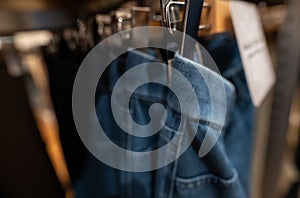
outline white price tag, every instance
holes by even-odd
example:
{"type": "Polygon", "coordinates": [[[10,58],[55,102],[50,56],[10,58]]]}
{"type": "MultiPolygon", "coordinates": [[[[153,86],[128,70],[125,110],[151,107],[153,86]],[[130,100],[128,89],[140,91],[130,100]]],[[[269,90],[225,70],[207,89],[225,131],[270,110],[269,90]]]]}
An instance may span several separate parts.
{"type": "Polygon", "coordinates": [[[275,77],[274,70],[271,59],[268,49],[265,36],[263,30],[261,21],[257,7],[253,3],[249,3],[240,1],[231,1],[230,7],[232,18],[233,24],[241,55],[247,80],[248,85],[253,103],[255,106],[259,106],[267,95],[275,83],[276,78],[275,77]]]}

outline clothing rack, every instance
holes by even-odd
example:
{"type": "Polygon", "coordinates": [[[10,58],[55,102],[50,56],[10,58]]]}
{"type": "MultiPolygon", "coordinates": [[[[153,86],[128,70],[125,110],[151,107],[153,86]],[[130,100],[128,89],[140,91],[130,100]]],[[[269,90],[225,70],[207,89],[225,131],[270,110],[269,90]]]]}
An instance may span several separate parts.
{"type": "Polygon", "coordinates": [[[73,26],[76,19],[75,15],[65,10],[57,10],[53,11],[44,11],[30,12],[8,11],[0,11],[0,17],[1,21],[0,28],[0,35],[11,35],[16,32],[21,31],[36,30],[43,29],[47,29],[51,30],[60,29],[67,27],[73,26]]]}
{"type": "MultiPolygon", "coordinates": [[[[144,4],[137,3],[130,7],[126,6],[119,8],[120,4],[129,1],[125,0],[112,0],[108,1],[104,0],[90,0],[82,4],[82,10],[78,12],[78,8],[63,9],[60,4],[53,4],[49,3],[46,7],[40,6],[38,11],[33,11],[35,6],[29,8],[23,9],[19,7],[9,11],[0,9],[0,50],[6,54],[16,56],[20,52],[26,51],[35,48],[39,50],[39,46],[55,46],[59,50],[61,39],[71,52],[78,50],[83,55],[102,40],[115,33],[135,27],[145,26],[149,25],[154,26],[161,26],[166,14],[156,9],[158,0],[154,0],[144,4]],[[34,32],[29,32],[29,30],[46,30],[48,31],[39,32],[39,35],[43,35],[39,41],[34,32]],[[25,40],[35,41],[28,47],[25,40]]],[[[198,29],[198,36],[208,36],[226,32],[233,32],[230,10],[230,2],[225,0],[204,0],[200,23],[198,29]]],[[[285,5],[279,5],[270,8],[259,6],[262,13],[266,33],[277,31],[281,25],[285,16],[285,5]]],[[[8,59],[4,59],[10,76],[22,76],[23,72],[20,59],[14,58],[20,62],[15,63],[11,63],[8,59]],[[14,69],[13,66],[19,66],[14,69]]],[[[184,1],[177,1],[179,6],[174,11],[175,17],[172,22],[176,23],[179,30],[181,21],[184,17],[184,1]]],[[[0,3],[0,7],[4,5],[11,8],[15,0],[10,1],[12,2],[0,3]]],[[[140,35],[126,35],[129,39],[140,35]]],[[[70,1],[66,0],[62,5],[69,5],[70,1]]]]}

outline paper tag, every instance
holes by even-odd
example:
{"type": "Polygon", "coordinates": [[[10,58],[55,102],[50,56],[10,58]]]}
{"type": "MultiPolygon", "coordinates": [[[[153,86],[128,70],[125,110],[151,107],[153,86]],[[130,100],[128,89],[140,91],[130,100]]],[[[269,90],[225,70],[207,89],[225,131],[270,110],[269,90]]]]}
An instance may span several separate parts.
{"type": "Polygon", "coordinates": [[[275,77],[274,70],[271,59],[270,54],[268,50],[266,39],[264,34],[261,21],[257,7],[254,4],[240,1],[231,1],[230,6],[233,24],[239,47],[241,56],[243,63],[247,81],[253,103],[255,106],[259,106],[263,101],[275,83],[275,77]]]}

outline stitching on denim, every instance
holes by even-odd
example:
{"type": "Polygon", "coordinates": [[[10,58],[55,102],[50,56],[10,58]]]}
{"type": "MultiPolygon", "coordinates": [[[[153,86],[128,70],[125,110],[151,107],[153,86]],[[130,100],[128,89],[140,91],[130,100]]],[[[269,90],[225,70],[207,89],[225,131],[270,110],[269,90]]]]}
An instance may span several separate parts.
{"type": "Polygon", "coordinates": [[[129,97],[132,99],[141,100],[146,102],[157,103],[161,103],[166,104],[167,102],[165,98],[167,97],[160,97],[162,98],[158,97],[152,96],[140,94],[141,93],[134,93],[129,97]]]}
{"type": "Polygon", "coordinates": [[[131,98],[144,101],[145,102],[156,103],[160,103],[166,105],[172,113],[177,114],[184,116],[191,121],[198,121],[200,125],[201,124],[212,127],[213,128],[217,130],[218,130],[222,129],[221,125],[217,123],[214,123],[210,121],[206,120],[202,118],[196,118],[192,116],[185,114],[183,114],[175,109],[171,106],[170,106],[166,100],[162,100],[161,98],[153,97],[144,96],[144,97],[140,94],[133,94],[131,97],[131,98]]]}
{"type": "Polygon", "coordinates": [[[176,64],[178,64],[180,66],[186,65],[187,63],[193,65],[193,66],[197,65],[197,68],[201,68],[200,69],[205,71],[209,73],[214,77],[222,81],[226,81],[224,82],[228,81],[218,73],[217,73],[214,71],[199,64],[191,60],[184,57],[179,56],[181,55],[176,54],[176,57],[175,57],[177,61],[176,64]]]}
{"type": "Polygon", "coordinates": [[[171,128],[166,125],[165,124],[161,130],[160,135],[161,139],[162,137],[164,141],[168,142],[175,136],[171,137],[169,134],[170,133],[176,135],[174,134],[178,133],[178,135],[182,136],[184,135],[183,132],[180,132],[175,130],[171,128]],[[165,132],[163,131],[164,129],[165,131],[165,132]],[[167,132],[168,134],[166,134],[167,132]]]}
{"type": "Polygon", "coordinates": [[[229,188],[234,186],[238,184],[238,175],[237,171],[234,171],[234,176],[229,179],[224,179],[214,175],[210,174],[203,175],[189,179],[186,179],[177,177],[176,180],[176,186],[180,187],[181,188],[188,188],[188,189],[200,187],[202,185],[207,184],[211,184],[219,186],[226,188],[229,188]]]}
{"type": "MultiPolygon", "coordinates": [[[[173,191],[175,191],[176,181],[176,175],[177,173],[179,160],[177,159],[174,163],[174,165],[171,178],[170,189],[169,194],[169,198],[172,198],[175,192],[173,191]]],[[[181,149],[181,145],[183,140],[183,136],[180,136],[180,137],[177,143],[178,147],[177,145],[176,155],[178,155],[181,149]]],[[[185,125],[184,128],[186,127],[185,125]]],[[[184,124],[186,124],[185,122],[184,124]]]]}
{"type": "Polygon", "coordinates": [[[218,130],[222,129],[221,125],[217,123],[214,123],[210,121],[200,118],[196,118],[189,115],[183,114],[180,112],[179,112],[175,109],[171,107],[167,104],[168,108],[169,107],[171,112],[175,114],[178,114],[185,117],[190,121],[198,121],[199,124],[204,124],[202,125],[208,126],[214,129],[218,130]]]}
{"type": "Polygon", "coordinates": [[[181,135],[185,134],[184,133],[177,130],[172,129],[172,128],[167,125],[163,125],[165,126],[163,128],[172,133],[176,134],[177,133],[181,135]]]}

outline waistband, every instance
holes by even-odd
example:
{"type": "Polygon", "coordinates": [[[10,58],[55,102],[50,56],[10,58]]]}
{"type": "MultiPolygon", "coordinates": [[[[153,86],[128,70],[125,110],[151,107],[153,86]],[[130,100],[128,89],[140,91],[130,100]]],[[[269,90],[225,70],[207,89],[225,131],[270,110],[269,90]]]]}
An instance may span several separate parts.
{"type": "MultiPolygon", "coordinates": [[[[151,49],[146,53],[136,50],[130,50],[125,54],[117,58],[110,66],[108,72],[109,79],[108,86],[108,91],[111,93],[113,90],[115,85],[122,75],[127,72],[131,72],[129,70],[141,64],[145,65],[149,64],[150,68],[152,63],[156,62],[159,63],[163,63],[152,54],[155,54],[154,50],[151,49]]],[[[135,90],[131,97],[132,98],[140,99],[145,100],[151,102],[162,102],[166,100],[167,88],[161,85],[151,83],[145,84],[140,86],[139,88],[135,90]]],[[[150,71],[145,71],[141,74],[136,78],[142,78],[148,80],[152,79],[154,74],[150,74],[150,71]]],[[[160,79],[165,82],[167,78],[167,68],[165,65],[165,72],[160,73],[155,76],[156,79],[160,79]]],[[[125,84],[124,86],[125,90],[127,88],[125,84]]]]}
{"type": "MultiPolygon", "coordinates": [[[[210,126],[223,127],[224,121],[224,115],[227,120],[228,116],[227,115],[232,111],[235,100],[235,89],[233,85],[227,80],[220,75],[209,69],[195,62],[176,54],[174,59],[173,68],[177,70],[185,76],[188,80],[192,86],[197,97],[200,110],[199,114],[196,111],[195,113],[196,109],[190,108],[188,115],[184,115],[186,116],[204,123],[211,124],[210,126]],[[219,112],[219,111],[225,110],[225,113],[219,112]]],[[[174,112],[181,113],[181,108],[178,100],[174,94],[170,92],[167,99],[167,104],[174,112]]],[[[187,99],[186,103],[190,104],[191,106],[196,105],[193,101],[189,101],[189,97],[186,97],[187,99]]],[[[181,83],[177,82],[171,81],[171,83],[181,83]]],[[[181,91],[185,93],[186,89],[181,91]]]]}
{"type": "MultiPolygon", "coordinates": [[[[224,115],[216,113],[212,117],[212,94],[214,97],[214,104],[215,110],[222,109],[226,109],[226,115],[231,111],[235,97],[235,89],[233,85],[219,74],[195,62],[176,54],[174,61],[173,68],[179,71],[191,84],[197,97],[200,110],[200,114],[194,111],[197,109],[191,108],[185,110],[190,118],[203,122],[213,124],[218,127],[223,125],[224,115]]],[[[150,64],[154,62],[161,62],[155,57],[140,51],[132,50],[120,57],[110,65],[109,74],[109,91],[112,92],[116,83],[122,74],[140,64],[150,64]]],[[[143,85],[134,91],[131,98],[142,99],[151,102],[166,102],[170,110],[176,113],[180,114],[182,113],[178,99],[176,95],[166,87],[161,85],[149,83],[143,85]]],[[[164,71],[156,74],[155,78],[167,82],[167,65],[164,71]]],[[[146,72],[136,77],[148,78],[152,78],[154,77],[147,72],[146,72]]],[[[193,108],[193,101],[184,101],[187,103],[193,108]]],[[[186,90],[182,90],[182,94],[186,92],[186,90]]],[[[171,80],[172,83],[181,83],[179,82],[175,82],[171,80]]]]}

